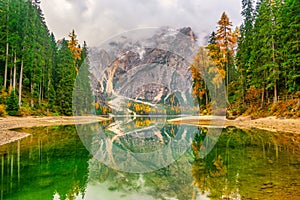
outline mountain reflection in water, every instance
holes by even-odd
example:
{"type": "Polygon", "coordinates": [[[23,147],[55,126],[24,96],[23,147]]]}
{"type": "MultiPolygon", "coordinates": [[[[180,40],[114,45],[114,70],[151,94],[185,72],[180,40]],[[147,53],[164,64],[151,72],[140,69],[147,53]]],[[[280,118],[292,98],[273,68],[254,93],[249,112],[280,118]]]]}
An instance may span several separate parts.
{"type": "Polygon", "coordinates": [[[112,141],[115,146],[125,151],[137,153],[156,151],[174,141],[185,141],[191,146],[167,166],[148,173],[130,173],[111,168],[100,162],[89,153],[85,146],[87,142],[93,142],[94,146],[105,139],[111,139],[120,133],[114,133],[116,120],[97,123],[90,125],[81,125],[81,129],[86,129],[86,135],[78,137],[75,126],[40,127],[20,130],[30,132],[33,136],[0,147],[1,171],[1,199],[89,199],[109,200],[116,199],[210,199],[300,199],[300,160],[299,135],[284,133],[273,133],[254,129],[249,131],[232,128],[224,129],[212,151],[203,159],[199,153],[207,133],[207,128],[185,126],[178,124],[169,124],[161,119],[139,118],[129,122],[125,121],[119,127],[125,133],[112,141]],[[100,129],[104,130],[97,140],[91,141],[91,136],[100,129]],[[184,135],[184,130],[190,131],[184,135]],[[155,127],[150,129],[146,127],[155,127]]]}

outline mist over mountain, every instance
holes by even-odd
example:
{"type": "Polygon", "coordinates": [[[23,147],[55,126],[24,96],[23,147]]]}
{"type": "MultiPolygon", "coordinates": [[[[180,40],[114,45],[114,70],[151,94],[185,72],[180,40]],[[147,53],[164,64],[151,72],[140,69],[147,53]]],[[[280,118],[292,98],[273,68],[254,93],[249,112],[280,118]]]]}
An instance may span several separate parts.
{"type": "Polygon", "coordinates": [[[189,70],[190,63],[198,48],[196,36],[190,27],[185,27],[177,30],[166,27],[158,29],[144,29],[126,33],[110,40],[96,48],[90,49],[89,56],[92,87],[96,100],[100,105],[111,107],[121,112],[121,105],[132,100],[145,103],[151,106],[158,104],[165,104],[172,95],[176,95],[176,99],[183,104],[191,104],[193,100],[191,96],[192,80],[191,74],[189,70]]]}

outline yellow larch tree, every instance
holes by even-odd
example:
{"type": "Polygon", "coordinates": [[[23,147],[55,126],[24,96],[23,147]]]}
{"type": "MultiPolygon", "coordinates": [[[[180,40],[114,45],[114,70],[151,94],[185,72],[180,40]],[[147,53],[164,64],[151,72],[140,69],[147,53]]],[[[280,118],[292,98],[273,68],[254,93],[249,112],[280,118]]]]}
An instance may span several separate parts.
{"type": "Polygon", "coordinates": [[[78,72],[79,67],[78,65],[78,61],[81,60],[81,52],[82,50],[79,44],[78,45],[77,35],[76,35],[74,30],[72,30],[72,31],[69,35],[70,40],[68,42],[68,46],[72,53],[74,57],[74,64],[76,68],[77,74],[78,72]]]}
{"type": "Polygon", "coordinates": [[[232,23],[225,12],[222,12],[221,18],[218,22],[218,28],[217,32],[212,34],[210,38],[209,44],[206,48],[209,50],[209,54],[212,59],[214,63],[218,68],[221,76],[219,78],[225,78],[226,90],[226,100],[229,105],[228,96],[228,90],[229,84],[232,80],[235,69],[234,62],[234,50],[237,43],[237,40],[239,33],[238,29],[232,31],[232,23]]]}

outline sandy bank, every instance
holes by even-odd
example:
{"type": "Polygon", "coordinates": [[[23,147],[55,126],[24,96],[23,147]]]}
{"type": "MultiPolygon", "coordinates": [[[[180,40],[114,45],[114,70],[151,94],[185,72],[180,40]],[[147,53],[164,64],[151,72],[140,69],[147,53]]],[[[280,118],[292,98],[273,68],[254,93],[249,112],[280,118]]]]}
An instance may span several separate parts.
{"type": "Polygon", "coordinates": [[[281,118],[271,117],[261,118],[252,120],[250,117],[240,117],[234,120],[226,120],[226,125],[229,126],[235,126],[239,128],[248,129],[255,128],[276,132],[287,132],[300,134],[300,118],[292,119],[281,118]]]}
{"type": "Polygon", "coordinates": [[[205,116],[201,116],[199,117],[195,117],[181,118],[175,119],[170,121],[174,123],[181,123],[197,125],[210,127],[211,126],[219,126],[225,128],[231,126],[232,126],[244,129],[250,129],[255,128],[276,132],[287,132],[300,134],[300,118],[295,119],[291,119],[271,117],[255,119],[251,119],[251,117],[240,117],[234,120],[224,120],[224,118],[220,117],[205,116]]]}
{"type": "Polygon", "coordinates": [[[56,116],[58,117],[14,117],[0,118],[0,146],[4,144],[12,142],[23,138],[29,136],[29,134],[20,132],[12,131],[10,129],[20,128],[23,127],[28,128],[26,127],[47,126],[65,125],[78,124],[82,124],[91,123],[103,120],[105,120],[105,118],[97,117],[90,117],[86,116],[82,117],[62,117],[56,116]]]}
{"type": "MultiPolygon", "coordinates": [[[[221,124],[223,127],[234,126],[239,128],[246,129],[256,128],[271,131],[275,131],[288,132],[300,134],[300,118],[294,119],[290,119],[271,117],[256,119],[252,119],[249,117],[240,117],[234,120],[225,120],[220,122],[223,118],[208,117],[204,116],[200,120],[194,117],[183,120],[177,119],[171,121],[174,123],[183,123],[197,125],[208,125],[217,126],[221,124]]],[[[86,116],[82,117],[22,117],[20,118],[16,117],[0,118],[0,145],[12,142],[28,136],[30,134],[19,132],[11,131],[10,129],[25,127],[46,126],[64,125],[79,124],[92,123],[97,121],[106,120],[105,118],[97,117],[89,117],[86,116]]]]}

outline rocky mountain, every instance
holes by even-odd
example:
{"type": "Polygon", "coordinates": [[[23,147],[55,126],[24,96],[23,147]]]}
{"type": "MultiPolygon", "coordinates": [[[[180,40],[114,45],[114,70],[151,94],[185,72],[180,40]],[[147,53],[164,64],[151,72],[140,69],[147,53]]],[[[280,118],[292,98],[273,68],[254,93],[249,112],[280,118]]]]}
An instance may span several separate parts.
{"type": "Polygon", "coordinates": [[[187,27],[176,30],[165,27],[157,29],[143,29],[131,31],[117,36],[107,41],[96,48],[92,48],[89,53],[89,57],[92,87],[96,100],[100,105],[124,114],[133,111],[127,107],[129,102],[148,105],[152,108],[157,108],[159,105],[170,104],[175,102],[177,106],[183,105],[193,105],[193,100],[191,96],[192,80],[189,67],[193,57],[198,49],[196,37],[191,28],[187,27]]]}

